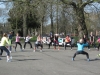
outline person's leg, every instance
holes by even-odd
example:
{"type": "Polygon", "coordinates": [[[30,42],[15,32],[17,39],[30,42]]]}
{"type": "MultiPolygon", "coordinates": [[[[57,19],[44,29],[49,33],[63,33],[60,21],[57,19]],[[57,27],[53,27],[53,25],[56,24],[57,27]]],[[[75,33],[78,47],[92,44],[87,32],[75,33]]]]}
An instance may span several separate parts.
{"type": "Polygon", "coordinates": [[[56,42],[54,42],[54,49],[56,49],[56,42]]]}
{"type": "Polygon", "coordinates": [[[8,46],[8,50],[10,51],[10,54],[12,50],[12,46],[8,46]]]}
{"type": "Polygon", "coordinates": [[[71,47],[71,51],[72,50],[72,46],[71,42],[69,42],[71,47]]]}
{"type": "Polygon", "coordinates": [[[48,49],[50,49],[50,46],[52,42],[51,41],[48,45],[48,49]]]}
{"type": "Polygon", "coordinates": [[[65,51],[66,49],[67,43],[65,41],[65,51]]]}
{"type": "Polygon", "coordinates": [[[98,47],[98,52],[99,50],[100,44],[99,42],[97,49],[98,47]]]}
{"type": "Polygon", "coordinates": [[[1,52],[0,55],[4,54],[3,53],[3,50],[1,48],[1,52]]]}
{"type": "Polygon", "coordinates": [[[89,58],[89,54],[87,52],[83,51],[82,52],[81,54],[86,55],[88,62],[90,59],[89,58]]]}
{"type": "Polygon", "coordinates": [[[58,50],[60,49],[59,42],[57,42],[58,50]]]}
{"type": "Polygon", "coordinates": [[[15,42],[15,52],[17,47],[17,42],[15,42]]]}
{"type": "Polygon", "coordinates": [[[4,50],[7,54],[7,62],[8,62],[12,61],[10,59],[10,53],[8,49],[4,46],[1,46],[0,49],[4,50]]]}
{"type": "Polygon", "coordinates": [[[88,47],[89,51],[90,49],[90,42],[87,47],[88,47]]]}
{"type": "Polygon", "coordinates": [[[40,44],[41,49],[40,52],[42,52],[43,46],[43,44],[40,44]]]}
{"type": "Polygon", "coordinates": [[[30,48],[33,48],[31,42],[29,40],[28,44],[30,44],[30,48]]]}
{"type": "Polygon", "coordinates": [[[24,50],[26,47],[26,43],[28,42],[25,42],[24,45],[24,50]]]}
{"type": "Polygon", "coordinates": [[[20,42],[17,43],[20,45],[20,48],[22,52],[22,46],[20,42]]]}
{"type": "Polygon", "coordinates": [[[76,51],[76,52],[73,57],[73,60],[76,56],[76,55],[80,54],[80,51],[76,51]]]}
{"type": "Polygon", "coordinates": [[[34,46],[35,44],[33,52],[35,52],[37,47],[37,44],[35,42],[34,46]]]}

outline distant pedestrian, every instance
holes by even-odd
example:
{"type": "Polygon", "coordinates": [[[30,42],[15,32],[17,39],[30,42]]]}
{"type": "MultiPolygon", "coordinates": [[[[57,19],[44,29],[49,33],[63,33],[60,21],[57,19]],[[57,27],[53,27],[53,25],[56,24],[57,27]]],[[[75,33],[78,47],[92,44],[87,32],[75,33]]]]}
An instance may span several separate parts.
{"type": "Polygon", "coordinates": [[[84,44],[83,42],[83,38],[82,40],[81,38],[77,44],[78,47],[77,50],[72,59],[73,62],[75,60],[73,59],[77,56],[75,55],[81,54],[86,55],[87,59],[87,61],[90,61],[89,56],[89,54],[88,53],[84,51],[84,47],[89,45],[87,44],[89,43],[84,44]]]}

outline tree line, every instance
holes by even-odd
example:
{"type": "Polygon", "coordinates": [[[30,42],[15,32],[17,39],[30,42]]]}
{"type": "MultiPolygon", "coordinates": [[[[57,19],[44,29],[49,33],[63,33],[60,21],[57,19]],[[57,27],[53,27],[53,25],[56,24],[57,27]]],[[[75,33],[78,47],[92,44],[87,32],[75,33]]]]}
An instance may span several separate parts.
{"type": "Polygon", "coordinates": [[[35,32],[36,31],[41,34],[41,35],[46,34],[50,32],[55,33],[59,33],[63,32],[65,35],[69,33],[74,33],[76,34],[81,38],[85,33],[87,37],[88,35],[88,31],[95,30],[98,28],[99,22],[100,16],[99,18],[100,11],[98,8],[97,11],[99,12],[93,12],[92,10],[88,10],[91,12],[86,12],[85,10],[86,6],[88,8],[94,5],[92,4],[95,3],[99,3],[100,1],[98,0],[8,0],[6,1],[11,2],[12,6],[11,10],[10,8],[8,15],[9,14],[8,22],[10,23],[11,28],[15,30],[16,32],[20,30],[22,32],[23,36],[25,36],[29,33],[35,32]],[[91,21],[93,20],[97,21],[95,22],[91,21]],[[48,24],[49,22],[49,26],[48,24]],[[94,14],[96,15],[93,15],[94,14]]]}

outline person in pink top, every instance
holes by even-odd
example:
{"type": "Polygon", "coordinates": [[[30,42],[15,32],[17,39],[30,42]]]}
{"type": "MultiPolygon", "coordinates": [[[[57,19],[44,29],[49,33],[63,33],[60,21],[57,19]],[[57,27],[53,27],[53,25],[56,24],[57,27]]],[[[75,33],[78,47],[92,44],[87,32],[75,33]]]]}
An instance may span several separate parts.
{"type": "Polygon", "coordinates": [[[15,45],[15,50],[16,52],[17,44],[21,45],[20,46],[21,52],[22,50],[22,46],[20,42],[20,38],[21,38],[17,32],[16,36],[15,45]]]}
{"type": "Polygon", "coordinates": [[[98,44],[97,48],[99,52],[100,42],[100,36],[97,40],[98,44]]]}

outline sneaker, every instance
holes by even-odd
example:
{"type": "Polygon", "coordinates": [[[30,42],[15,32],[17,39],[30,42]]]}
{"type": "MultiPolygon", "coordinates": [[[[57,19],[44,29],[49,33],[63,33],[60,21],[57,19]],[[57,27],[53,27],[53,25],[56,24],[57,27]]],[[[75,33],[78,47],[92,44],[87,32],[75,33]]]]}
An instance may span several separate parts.
{"type": "Polygon", "coordinates": [[[35,50],[32,51],[35,52],[35,50]]]}
{"type": "Polygon", "coordinates": [[[12,52],[10,51],[9,51],[10,53],[12,52]]]}
{"type": "Polygon", "coordinates": [[[22,48],[21,51],[23,51],[22,48]]]}
{"type": "Polygon", "coordinates": [[[72,61],[74,61],[74,58],[72,58],[72,61]]]}
{"type": "Polygon", "coordinates": [[[42,52],[42,50],[39,51],[42,52]]]}
{"type": "Polygon", "coordinates": [[[12,56],[10,56],[10,59],[12,59],[12,56]]]}
{"type": "Polygon", "coordinates": [[[7,59],[7,62],[11,62],[11,59],[7,59]]]}
{"type": "Polygon", "coordinates": [[[90,59],[87,59],[87,61],[90,61],[90,59]]]}
{"type": "Polygon", "coordinates": [[[24,47],[23,50],[25,49],[24,47]]]}
{"type": "Polygon", "coordinates": [[[90,50],[89,48],[88,50],[90,50]]]}

